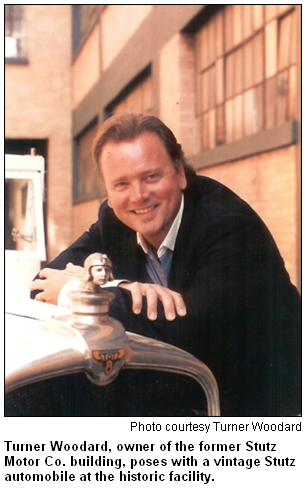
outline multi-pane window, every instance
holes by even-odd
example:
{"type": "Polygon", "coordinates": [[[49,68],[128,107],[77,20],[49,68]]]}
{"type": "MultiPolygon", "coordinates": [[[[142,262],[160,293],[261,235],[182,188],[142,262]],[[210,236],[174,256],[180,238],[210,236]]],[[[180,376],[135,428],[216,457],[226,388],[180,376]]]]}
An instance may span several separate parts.
{"type": "Polygon", "coordinates": [[[202,150],[212,149],[218,145],[235,141],[244,137],[281,124],[295,116],[296,42],[295,11],[293,6],[269,5],[230,5],[213,17],[196,35],[197,93],[197,116],[200,121],[202,150]]]}
{"type": "Polygon", "coordinates": [[[5,58],[21,58],[25,56],[25,34],[23,16],[23,5],[5,5],[5,58]]]}
{"type": "Polygon", "coordinates": [[[138,85],[122,99],[112,108],[111,113],[115,113],[130,112],[146,114],[151,114],[153,110],[152,89],[152,80],[151,75],[138,85]]]}
{"type": "Polygon", "coordinates": [[[77,180],[77,189],[75,192],[77,201],[85,201],[101,197],[103,189],[102,182],[98,174],[97,168],[92,155],[92,143],[96,135],[98,127],[97,123],[95,122],[84,131],[81,134],[76,140],[78,152],[78,176],[74,176],[77,180]]]}

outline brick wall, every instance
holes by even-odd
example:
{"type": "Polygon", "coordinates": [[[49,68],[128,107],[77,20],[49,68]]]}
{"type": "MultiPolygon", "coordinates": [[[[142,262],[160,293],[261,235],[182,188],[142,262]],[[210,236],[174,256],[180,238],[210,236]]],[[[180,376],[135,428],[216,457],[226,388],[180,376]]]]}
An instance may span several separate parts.
{"type": "Polygon", "coordinates": [[[99,44],[100,40],[100,26],[96,25],[78,55],[73,65],[73,109],[78,105],[93,86],[98,81],[100,74],[100,48],[99,44]]]}
{"type": "Polygon", "coordinates": [[[26,56],[28,60],[28,65],[6,65],[6,138],[48,138],[48,170],[47,181],[48,193],[47,212],[48,258],[52,258],[71,242],[72,230],[72,181],[71,130],[71,5],[55,5],[51,8],[47,5],[24,5],[26,37],[26,56]]]}
{"type": "Polygon", "coordinates": [[[201,170],[200,174],[210,177],[226,185],[252,206],[269,228],[277,244],[293,283],[297,284],[298,275],[297,266],[297,198],[296,193],[300,183],[296,182],[296,146],[285,148],[237,161],[201,170]]]}
{"type": "Polygon", "coordinates": [[[73,210],[73,235],[72,239],[73,241],[80,237],[84,232],[88,230],[93,223],[97,221],[99,207],[100,205],[100,200],[96,199],[97,200],[91,200],[80,204],[74,205],[73,210]]]}
{"type": "Polygon", "coordinates": [[[106,70],[117,55],[144,19],[152,9],[152,5],[108,5],[101,17],[101,37],[102,59],[103,70],[106,70]]]}
{"type": "Polygon", "coordinates": [[[177,33],[161,49],[159,55],[159,78],[158,82],[159,100],[158,115],[173,131],[177,139],[182,145],[186,154],[191,155],[198,151],[195,115],[195,86],[194,59],[194,52],[193,39],[177,33]]]}

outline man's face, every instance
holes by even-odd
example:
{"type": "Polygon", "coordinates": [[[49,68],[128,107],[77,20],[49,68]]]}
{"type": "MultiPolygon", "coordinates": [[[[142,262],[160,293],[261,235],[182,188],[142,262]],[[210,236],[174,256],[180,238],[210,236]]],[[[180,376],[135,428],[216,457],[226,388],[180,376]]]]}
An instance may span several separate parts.
{"type": "Polygon", "coordinates": [[[101,170],[103,175],[108,195],[108,203],[120,221],[132,229],[141,233],[144,237],[153,247],[158,248],[166,236],[180,207],[182,191],[187,184],[183,168],[181,163],[177,172],[174,167],[161,140],[155,133],[145,132],[134,140],[117,143],[109,142],[104,146],[100,159],[101,170]]]}

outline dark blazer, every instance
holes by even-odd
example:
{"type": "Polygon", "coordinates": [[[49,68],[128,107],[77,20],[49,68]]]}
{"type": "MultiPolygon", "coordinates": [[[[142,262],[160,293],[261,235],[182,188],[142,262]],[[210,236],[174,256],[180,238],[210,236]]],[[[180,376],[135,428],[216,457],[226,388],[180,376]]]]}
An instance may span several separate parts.
{"type": "MultiPolygon", "coordinates": [[[[185,193],[185,206],[173,256],[168,283],[169,288],[182,294],[187,307],[187,316],[170,322],[165,320],[161,304],[158,319],[154,322],[148,321],[144,312],[139,316],[132,314],[129,292],[119,288],[115,289],[116,297],[111,306],[111,315],[119,319],[128,330],[167,342],[189,351],[209,366],[216,378],[219,386],[222,414],[228,416],[241,416],[294,415],[300,413],[300,299],[296,289],[291,283],[276,245],[267,228],[251,207],[223,185],[211,179],[190,175],[185,193]]],[[[103,252],[109,256],[114,266],[114,277],[146,282],[145,255],[136,242],[135,233],[120,222],[105,202],[100,208],[97,222],[73,244],[50,263],[48,267],[63,269],[69,261],[82,265],[86,257],[92,252],[103,252]]],[[[199,397],[185,396],[195,413],[199,397]]],[[[146,416],[152,414],[148,403],[146,416]]],[[[146,379],[146,391],[149,384],[146,379]]]]}

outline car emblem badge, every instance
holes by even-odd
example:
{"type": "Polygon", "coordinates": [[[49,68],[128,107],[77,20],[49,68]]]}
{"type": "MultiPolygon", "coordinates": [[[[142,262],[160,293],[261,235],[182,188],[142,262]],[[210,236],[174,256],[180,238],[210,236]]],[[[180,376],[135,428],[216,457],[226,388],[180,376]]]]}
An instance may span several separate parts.
{"type": "Polygon", "coordinates": [[[94,359],[95,360],[102,363],[104,367],[104,373],[107,375],[111,373],[115,362],[116,362],[122,359],[125,355],[125,349],[120,349],[116,350],[107,351],[103,350],[94,350],[92,351],[92,355],[94,359]]]}

